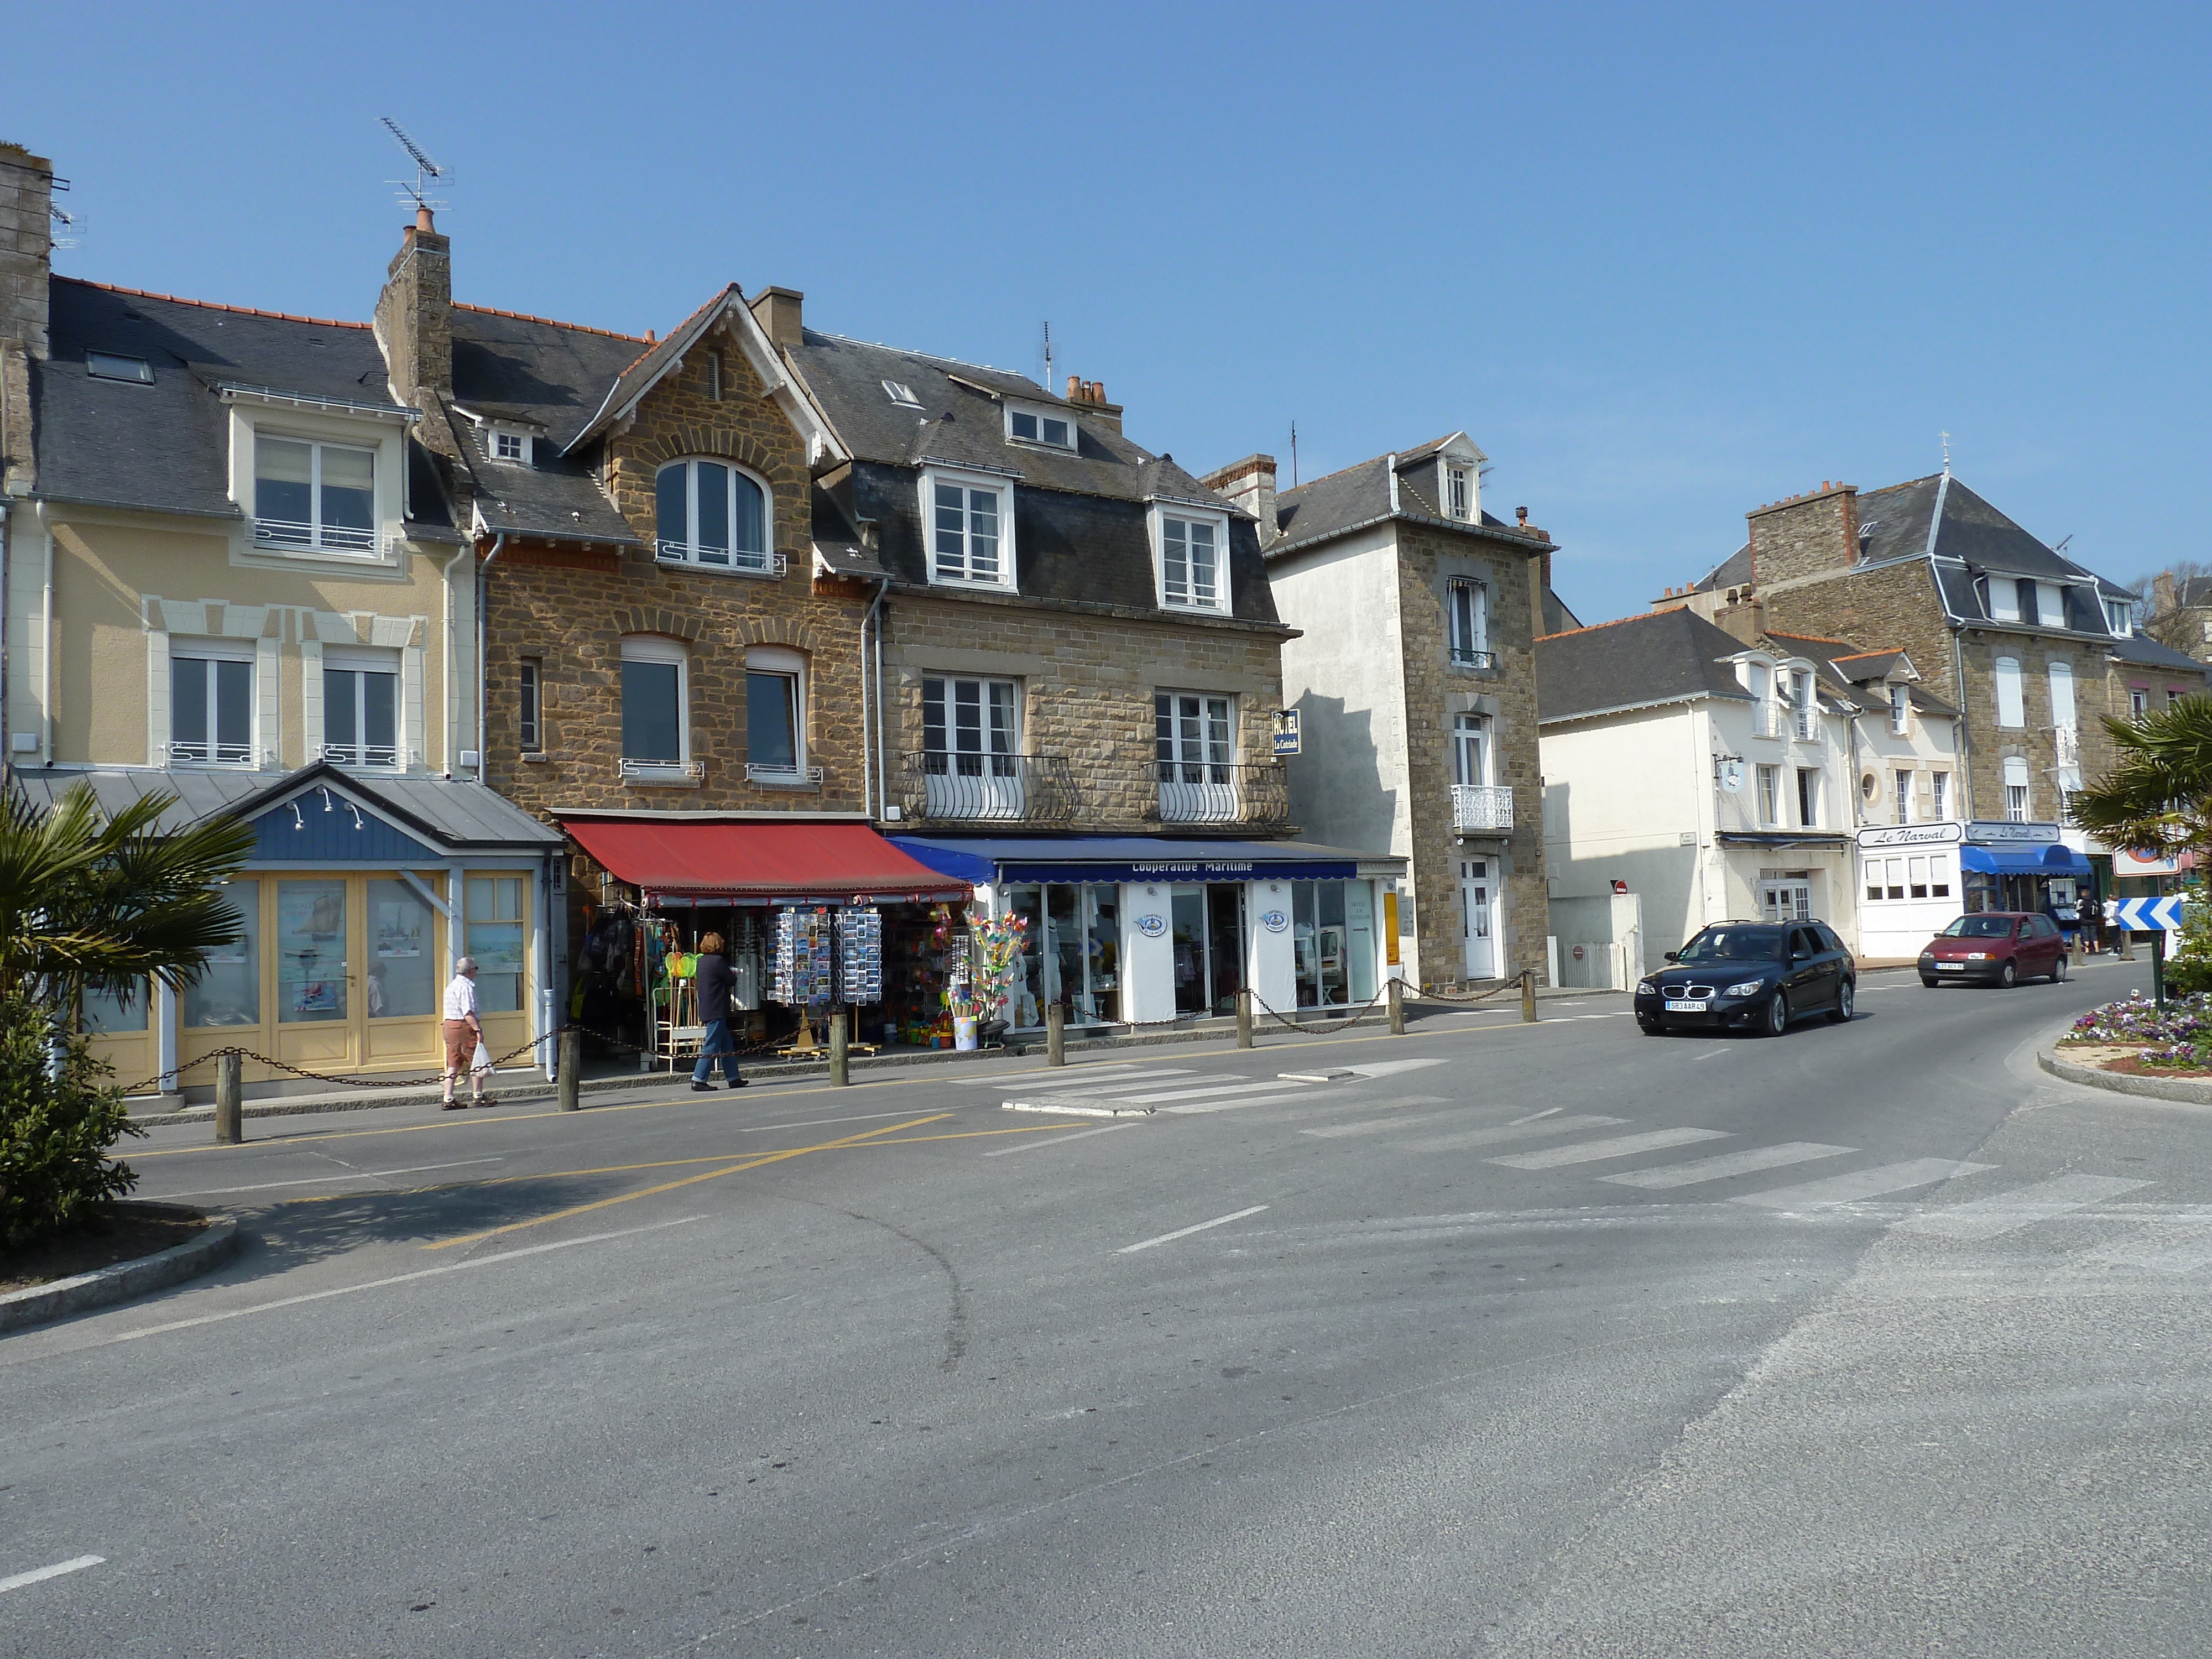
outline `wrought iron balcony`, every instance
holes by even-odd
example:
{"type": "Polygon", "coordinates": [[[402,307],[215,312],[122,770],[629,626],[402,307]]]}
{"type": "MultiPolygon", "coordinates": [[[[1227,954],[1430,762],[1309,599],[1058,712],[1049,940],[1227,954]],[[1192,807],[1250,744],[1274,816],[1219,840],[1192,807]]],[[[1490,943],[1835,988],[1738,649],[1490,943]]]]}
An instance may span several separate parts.
{"type": "Polygon", "coordinates": [[[930,750],[905,755],[898,769],[903,818],[930,822],[1066,823],[1075,819],[1079,799],[1069,763],[1064,757],[1017,754],[930,750]]]}
{"type": "Polygon", "coordinates": [[[180,740],[173,740],[168,746],[170,762],[241,767],[252,766],[256,759],[252,744],[180,740]]]}
{"type": "Polygon", "coordinates": [[[817,787],[823,782],[823,772],[820,766],[776,765],[748,762],[745,766],[745,776],[749,782],[763,787],[781,788],[803,788],[817,787]]]}
{"type": "Polygon", "coordinates": [[[704,779],[705,766],[703,761],[695,760],[686,762],[665,759],[624,757],[619,763],[620,775],[626,781],[654,782],[697,782],[704,779]]]}
{"type": "Polygon", "coordinates": [[[255,546],[285,550],[333,552],[356,556],[378,553],[380,543],[374,528],[257,518],[254,521],[255,546]]]}
{"type": "Polygon", "coordinates": [[[698,568],[778,578],[787,574],[787,557],[781,551],[735,550],[711,547],[671,538],[659,538],[656,543],[656,556],[659,562],[689,565],[698,568]]]}
{"type": "Polygon", "coordinates": [[[1236,764],[1158,761],[1155,765],[1158,792],[1158,818],[1166,824],[1271,824],[1288,822],[1289,810],[1286,770],[1279,763],[1236,764]]]}
{"type": "Polygon", "coordinates": [[[400,750],[394,745],[325,744],[322,752],[323,758],[335,764],[353,767],[392,768],[400,765],[400,750]]]}
{"type": "Polygon", "coordinates": [[[1454,828],[1458,832],[1510,830],[1514,826],[1513,790],[1509,787],[1455,784],[1452,788],[1454,828]]]}
{"type": "Polygon", "coordinates": [[[1495,653],[1488,650],[1454,644],[1449,648],[1449,661],[1453,666],[1483,672],[1494,672],[1497,665],[1495,653]]]}

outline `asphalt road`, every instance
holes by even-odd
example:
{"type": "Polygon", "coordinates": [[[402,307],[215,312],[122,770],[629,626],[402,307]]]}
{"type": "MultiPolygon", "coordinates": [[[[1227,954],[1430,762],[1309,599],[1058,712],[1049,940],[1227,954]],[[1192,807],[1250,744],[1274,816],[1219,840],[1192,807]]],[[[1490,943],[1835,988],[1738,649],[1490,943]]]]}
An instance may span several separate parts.
{"type": "Polygon", "coordinates": [[[156,1298],[0,1340],[0,1653],[30,1656],[2198,1656],[2212,1649],[2212,1482],[2199,1419],[2209,1393],[2212,1115],[2071,1088],[2034,1070],[2033,1042],[2141,975],[2103,963],[2064,986],[1925,993],[1909,975],[1868,975],[1852,1024],[1810,1024],[1778,1040],[1641,1036],[1619,998],[1423,1023],[1413,1034],[1142,1049],[1048,1074],[1028,1062],[595,1107],[254,1121],[249,1146],[215,1150],[169,1130],[135,1154],[147,1196],[189,1195],[238,1212],[256,1239],[225,1273],[156,1298]],[[1139,1120],[1004,1109],[1004,1101],[1155,1105],[1139,1120]]]}

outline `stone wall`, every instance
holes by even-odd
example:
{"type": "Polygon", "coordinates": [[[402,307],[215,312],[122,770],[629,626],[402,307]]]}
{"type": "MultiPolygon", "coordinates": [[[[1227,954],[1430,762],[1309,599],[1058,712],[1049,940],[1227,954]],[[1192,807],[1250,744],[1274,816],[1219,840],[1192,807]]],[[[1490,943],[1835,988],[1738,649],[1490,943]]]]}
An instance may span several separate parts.
{"type": "Polygon", "coordinates": [[[1764,627],[1770,632],[1848,641],[1862,650],[1903,649],[1911,659],[1923,688],[1947,702],[1958,702],[1950,629],[1925,561],[1914,559],[1894,564],[1844,573],[1771,591],[1762,589],[1758,602],[1764,605],[1764,627]]]}
{"type": "Polygon", "coordinates": [[[634,533],[650,546],[655,530],[654,472],[663,461],[691,455],[728,459],[756,473],[770,490],[773,546],[789,561],[782,578],[726,574],[659,562],[645,550],[621,553],[543,544],[509,544],[489,574],[486,664],[488,781],[525,808],[623,807],[643,811],[859,811],[864,807],[860,626],[866,604],[845,583],[815,584],[810,574],[811,488],[804,447],[734,343],[725,335],[702,339],[690,362],[647,393],[631,423],[610,442],[606,465],[613,497],[634,533]],[[632,634],[685,641],[692,757],[705,765],[696,785],[641,784],[622,778],[621,649],[632,634]],[[824,773],[819,788],[766,787],[746,781],[745,647],[763,643],[792,647],[806,657],[805,759],[824,773]],[[518,667],[526,658],[540,664],[544,758],[525,760],[518,744],[518,667]],[[707,349],[721,351],[724,397],[709,398],[701,367],[707,349]]]}
{"type": "MultiPolygon", "coordinates": [[[[1041,600],[901,590],[886,604],[884,617],[890,799],[918,811],[922,794],[912,759],[923,747],[923,680],[933,675],[957,673],[1018,682],[1018,750],[1066,763],[1042,775],[1066,776],[1074,795],[1061,822],[1076,830],[1144,831],[1186,828],[1159,822],[1153,696],[1161,690],[1228,694],[1236,699],[1236,763],[1247,765],[1271,762],[1274,716],[1281,708],[1280,628],[1220,621],[1147,617],[1041,600]]],[[[1276,826],[1261,822],[1243,826],[1249,834],[1276,826]]]]}
{"type": "Polygon", "coordinates": [[[1747,515],[1752,552],[1752,581],[1758,591],[1767,593],[1778,584],[1846,571],[1857,561],[1858,538],[1855,487],[1824,484],[1822,489],[1757,509],[1747,515]]]}
{"type": "Polygon", "coordinates": [[[1547,902],[1532,627],[1531,578],[1541,572],[1540,548],[1527,552],[1492,541],[1401,523],[1397,534],[1411,842],[1410,863],[1420,981],[1426,986],[1457,982],[1464,969],[1458,864],[1462,856],[1495,856],[1502,846],[1509,873],[1494,889],[1494,918],[1504,921],[1501,977],[1528,966],[1543,973],[1547,902]],[[1491,716],[1496,782],[1514,789],[1515,827],[1503,840],[1477,838],[1462,844],[1454,829],[1450,739],[1454,718],[1463,712],[1491,716]],[[1495,672],[1478,672],[1450,664],[1445,584],[1458,576],[1486,584],[1489,642],[1495,672]]]}

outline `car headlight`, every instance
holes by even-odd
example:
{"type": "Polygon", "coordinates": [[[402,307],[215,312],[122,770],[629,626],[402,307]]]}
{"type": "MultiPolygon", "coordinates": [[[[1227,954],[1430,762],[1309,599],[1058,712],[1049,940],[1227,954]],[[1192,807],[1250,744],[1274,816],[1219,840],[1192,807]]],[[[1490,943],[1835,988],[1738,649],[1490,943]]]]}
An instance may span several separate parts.
{"type": "Polygon", "coordinates": [[[1640,981],[1636,988],[1636,994],[1641,995],[1655,995],[1658,994],[1658,988],[1656,982],[1650,980],[1640,981]]]}
{"type": "Polygon", "coordinates": [[[1924,951],[1920,955],[1919,961],[1923,964],[1932,963],[1935,959],[1933,951],[1924,951]]]}
{"type": "Polygon", "coordinates": [[[1984,951],[1970,951],[1966,954],[1966,959],[1972,961],[1985,961],[1990,959],[1990,953],[1984,951]]]}
{"type": "Polygon", "coordinates": [[[1730,997],[1751,996],[1757,994],[1764,988],[1764,981],[1757,978],[1733,984],[1726,988],[1723,994],[1730,997]]]}

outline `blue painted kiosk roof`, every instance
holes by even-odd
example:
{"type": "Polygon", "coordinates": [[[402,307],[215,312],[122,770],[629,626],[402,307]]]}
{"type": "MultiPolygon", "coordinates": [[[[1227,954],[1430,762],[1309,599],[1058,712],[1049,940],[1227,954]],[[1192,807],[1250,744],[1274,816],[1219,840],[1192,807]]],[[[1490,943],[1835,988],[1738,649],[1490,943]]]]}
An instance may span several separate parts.
{"type": "Polygon", "coordinates": [[[1969,844],[1960,848],[1960,861],[1962,869],[1982,873],[2025,875],[2088,875],[2093,868],[2085,856],[2062,844],[2021,847],[1987,846],[1969,844]]]}
{"type": "Polygon", "coordinates": [[[1266,842],[1140,836],[979,837],[897,836],[890,838],[914,858],[939,872],[975,882],[1099,883],[1199,883],[1255,879],[1338,879],[1357,877],[1362,855],[1343,849],[1293,842],[1266,842]]]}

